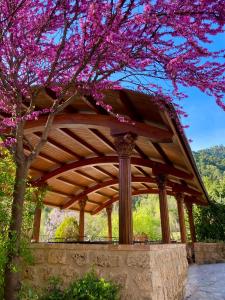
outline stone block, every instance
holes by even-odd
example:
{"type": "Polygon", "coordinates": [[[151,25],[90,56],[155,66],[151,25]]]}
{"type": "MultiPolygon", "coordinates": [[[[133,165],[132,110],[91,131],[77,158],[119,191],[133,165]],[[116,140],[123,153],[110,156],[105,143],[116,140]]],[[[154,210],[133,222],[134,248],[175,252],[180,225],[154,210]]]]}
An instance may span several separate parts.
{"type": "Polygon", "coordinates": [[[106,268],[113,267],[118,267],[119,265],[120,259],[118,255],[102,254],[94,254],[93,257],[93,264],[94,266],[103,267],[108,267],[106,268]]]}
{"type": "Polygon", "coordinates": [[[76,252],[71,255],[72,259],[75,263],[76,264],[79,266],[82,266],[87,264],[88,262],[88,253],[83,251],[84,252],[76,252]]]}
{"type": "Polygon", "coordinates": [[[59,250],[50,250],[48,254],[48,263],[51,264],[66,264],[66,255],[65,251],[59,250]]]}
{"type": "Polygon", "coordinates": [[[127,260],[127,266],[130,267],[146,268],[150,268],[150,256],[148,254],[144,254],[134,255],[130,254],[132,255],[128,255],[127,260]]]}

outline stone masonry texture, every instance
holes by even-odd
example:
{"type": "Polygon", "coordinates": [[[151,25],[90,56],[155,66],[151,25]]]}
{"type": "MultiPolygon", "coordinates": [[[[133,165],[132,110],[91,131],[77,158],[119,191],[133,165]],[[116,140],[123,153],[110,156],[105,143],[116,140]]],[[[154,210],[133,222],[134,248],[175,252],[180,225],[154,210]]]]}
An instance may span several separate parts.
{"type": "Polygon", "coordinates": [[[195,243],[194,246],[195,258],[195,262],[198,264],[203,264],[220,263],[224,263],[225,261],[225,244],[223,243],[195,243]]]}
{"type": "Polygon", "coordinates": [[[186,249],[184,244],[154,245],[96,245],[74,244],[49,244],[40,243],[31,245],[32,252],[34,257],[34,264],[23,268],[23,280],[28,284],[36,288],[45,287],[50,276],[57,276],[62,278],[65,287],[72,281],[80,277],[86,272],[94,268],[98,275],[115,282],[121,285],[121,300],[182,300],[184,295],[184,287],[186,282],[187,272],[187,268],[186,249]]]}

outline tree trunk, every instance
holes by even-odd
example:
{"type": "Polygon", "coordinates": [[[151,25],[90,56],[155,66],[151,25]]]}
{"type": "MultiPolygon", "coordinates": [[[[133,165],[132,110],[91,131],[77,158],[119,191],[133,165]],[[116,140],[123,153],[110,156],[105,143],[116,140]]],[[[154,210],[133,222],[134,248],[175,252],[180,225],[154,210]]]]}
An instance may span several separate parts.
{"type": "Polygon", "coordinates": [[[11,219],[9,229],[8,240],[9,246],[7,250],[7,264],[5,270],[5,279],[4,296],[5,300],[18,300],[18,294],[20,286],[18,267],[20,260],[20,244],[22,223],[23,211],[24,199],[26,187],[26,180],[28,172],[27,164],[23,158],[20,161],[16,163],[16,174],[14,188],[12,207],[11,214],[11,219]]]}

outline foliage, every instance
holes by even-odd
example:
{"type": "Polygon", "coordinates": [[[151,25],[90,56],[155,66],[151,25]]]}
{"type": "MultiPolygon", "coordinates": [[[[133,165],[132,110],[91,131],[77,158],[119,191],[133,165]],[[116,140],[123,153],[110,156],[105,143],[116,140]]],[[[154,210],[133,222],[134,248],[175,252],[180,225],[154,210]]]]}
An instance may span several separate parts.
{"type": "Polygon", "coordinates": [[[62,284],[62,283],[60,279],[61,278],[54,277],[50,278],[49,285],[44,291],[42,295],[41,295],[39,299],[42,300],[64,300],[65,298],[65,291],[63,291],[62,284]]]}
{"type": "Polygon", "coordinates": [[[210,205],[206,207],[197,207],[194,212],[196,229],[197,239],[199,241],[225,241],[225,204],[223,203],[218,203],[214,201],[211,201],[210,205]]]}
{"type": "Polygon", "coordinates": [[[212,147],[208,149],[200,150],[194,153],[195,158],[202,176],[209,178],[209,179],[217,181],[221,179],[225,174],[225,146],[219,145],[221,146],[218,146],[212,147]]]}
{"type": "Polygon", "coordinates": [[[195,212],[194,214],[196,226],[196,231],[197,237],[199,241],[211,240],[216,241],[221,240],[225,241],[225,175],[225,147],[221,145],[199,151],[194,153],[197,164],[203,177],[203,180],[210,198],[211,198],[211,204],[207,207],[201,207],[195,208],[195,212]]]}
{"type": "Polygon", "coordinates": [[[120,288],[116,285],[110,282],[105,281],[103,278],[99,278],[95,273],[96,272],[92,271],[88,273],[82,278],[72,284],[71,285],[66,293],[66,295],[65,300],[71,300],[75,299],[86,300],[114,300],[119,299],[118,293],[120,288]]]}
{"type": "Polygon", "coordinates": [[[99,278],[96,273],[92,269],[92,271],[85,274],[82,278],[75,281],[71,283],[67,289],[62,288],[61,280],[57,278],[53,278],[50,280],[50,284],[47,289],[46,288],[40,297],[39,300],[82,300],[115,300],[119,299],[119,286],[111,282],[107,281],[102,278],[99,278]]]}
{"type": "Polygon", "coordinates": [[[78,216],[76,212],[70,211],[61,210],[57,208],[55,208],[51,209],[45,210],[44,217],[46,218],[42,218],[42,233],[44,236],[44,240],[46,241],[55,237],[55,234],[57,229],[64,220],[66,218],[77,218],[78,216]]]}
{"type": "Polygon", "coordinates": [[[56,230],[55,234],[55,238],[61,240],[68,239],[77,240],[79,236],[79,227],[77,221],[74,217],[66,217],[61,223],[56,230]]]}
{"type": "Polygon", "coordinates": [[[147,196],[145,197],[141,197],[138,202],[136,202],[133,212],[133,219],[134,235],[147,235],[148,239],[151,240],[159,240],[161,236],[160,225],[160,217],[158,201],[157,197],[151,196],[147,196]]]}
{"type": "MultiPolygon", "coordinates": [[[[11,155],[8,150],[0,148],[0,152],[3,159],[0,160],[0,225],[1,223],[0,230],[0,299],[3,298],[2,294],[3,290],[4,278],[4,269],[7,262],[7,248],[13,248],[14,241],[9,242],[8,238],[11,209],[10,211],[13,195],[14,186],[15,178],[15,165],[11,155]]],[[[27,187],[25,198],[25,205],[23,214],[22,233],[20,248],[20,254],[26,262],[30,263],[32,259],[31,254],[27,247],[32,235],[33,219],[34,212],[36,205],[39,205],[43,196],[41,192],[36,198],[37,189],[30,186],[27,187]]]]}

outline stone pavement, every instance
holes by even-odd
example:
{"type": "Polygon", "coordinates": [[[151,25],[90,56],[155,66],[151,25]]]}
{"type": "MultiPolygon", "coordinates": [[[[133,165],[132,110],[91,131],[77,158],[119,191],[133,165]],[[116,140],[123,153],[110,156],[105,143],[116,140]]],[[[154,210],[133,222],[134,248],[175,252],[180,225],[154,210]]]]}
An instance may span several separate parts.
{"type": "Polygon", "coordinates": [[[188,281],[186,287],[186,293],[185,300],[225,300],[225,263],[217,263],[219,264],[197,265],[191,265],[189,268],[188,277],[188,281]]]}

